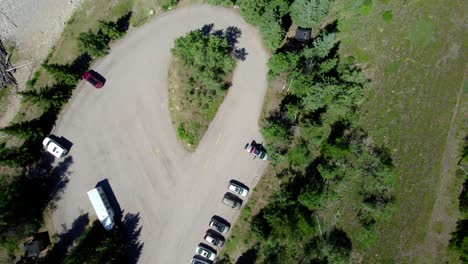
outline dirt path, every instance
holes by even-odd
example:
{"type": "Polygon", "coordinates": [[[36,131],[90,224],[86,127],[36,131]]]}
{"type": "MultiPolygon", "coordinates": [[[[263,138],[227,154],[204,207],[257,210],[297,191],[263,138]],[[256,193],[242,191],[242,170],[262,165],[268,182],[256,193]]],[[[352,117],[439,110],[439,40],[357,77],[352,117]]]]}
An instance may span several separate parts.
{"type": "Polygon", "coordinates": [[[464,80],[457,95],[458,100],[454,108],[450,124],[449,132],[447,137],[446,146],[442,162],[439,187],[437,191],[437,196],[429,223],[426,237],[424,243],[419,246],[426,259],[420,259],[421,263],[445,263],[448,261],[447,248],[450,237],[450,233],[454,231],[459,214],[457,209],[458,203],[453,198],[455,191],[457,196],[461,189],[461,185],[455,188],[452,185],[456,183],[455,176],[455,172],[457,168],[457,163],[459,159],[460,143],[463,136],[459,133],[462,128],[460,128],[460,119],[466,120],[467,116],[467,99],[464,94],[464,80]]]}

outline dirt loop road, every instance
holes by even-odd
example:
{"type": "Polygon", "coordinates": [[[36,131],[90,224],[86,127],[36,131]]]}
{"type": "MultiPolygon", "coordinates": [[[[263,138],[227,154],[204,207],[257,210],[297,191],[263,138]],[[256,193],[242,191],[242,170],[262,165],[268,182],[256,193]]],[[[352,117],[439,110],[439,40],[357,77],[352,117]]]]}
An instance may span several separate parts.
{"type": "Polygon", "coordinates": [[[70,229],[72,221],[87,211],[92,218],[96,216],[85,194],[100,181],[107,178],[123,213],[138,213],[140,217],[142,251],[138,263],[188,263],[194,253],[196,245],[201,242],[211,216],[217,214],[233,222],[238,212],[220,203],[229,179],[236,179],[253,188],[266,166],[266,162],[253,158],[243,150],[245,142],[254,139],[260,140],[258,121],[266,88],[267,54],[262,47],[259,36],[255,29],[245,23],[234,10],[203,5],[183,7],[165,14],[130,33],[113,47],[111,53],[93,68],[107,78],[105,86],[99,91],[87,84],[81,83],[57,124],[54,134],[66,138],[73,143],[70,153],[73,163],[69,170],[69,181],[53,215],[53,222],[57,232],[63,231],[63,223],[70,229]],[[212,23],[217,30],[233,25],[242,31],[238,46],[247,50],[246,60],[238,63],[229,92],[204,138],[195,153],[186,153],[176,138],[175,131],[171,124],[168,110],[167,85],[168,65],[171,58],[170,51],[175,39],[190,31],[212,23]]]}

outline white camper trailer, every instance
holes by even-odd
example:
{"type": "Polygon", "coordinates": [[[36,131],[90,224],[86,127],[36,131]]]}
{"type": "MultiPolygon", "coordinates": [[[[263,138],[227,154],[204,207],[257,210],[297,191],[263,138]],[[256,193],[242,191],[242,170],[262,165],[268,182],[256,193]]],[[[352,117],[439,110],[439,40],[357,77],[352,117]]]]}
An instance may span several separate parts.
{"type": "Polygon", "coordinates": [[[109,203],[101,187],[97,187],[87,192],[89,198],[99,219],[105,230],[111,230],[114,225],[114,212],[109,203]]]}

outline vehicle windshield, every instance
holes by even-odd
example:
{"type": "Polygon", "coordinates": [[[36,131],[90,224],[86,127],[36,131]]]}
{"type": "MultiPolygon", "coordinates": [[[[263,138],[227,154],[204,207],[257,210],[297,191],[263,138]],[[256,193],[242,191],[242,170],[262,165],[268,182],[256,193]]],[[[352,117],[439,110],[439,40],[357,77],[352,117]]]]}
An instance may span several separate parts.
{"type": "Polygon", "coordinates": [[[91,84],[96,85],[98,84],[98,82],[94,77],[90,75],[88,79],[88,80],[91,84]]]}

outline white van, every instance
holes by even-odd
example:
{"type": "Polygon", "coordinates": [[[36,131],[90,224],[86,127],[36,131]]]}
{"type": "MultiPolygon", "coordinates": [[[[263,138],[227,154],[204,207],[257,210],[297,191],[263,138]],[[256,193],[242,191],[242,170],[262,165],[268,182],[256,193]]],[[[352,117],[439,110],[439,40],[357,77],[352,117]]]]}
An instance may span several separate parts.
{"type": "Polygon", "coordinates": [[[87,192],[89,198],[99,219],[105,230],[111,230],[114,225],[114,212],[109,203],[101,187],[97,187],[87,192]]]}
{"type": "Polygon", "coordinates": [[[43,141],[43,145],[47,151],[53,155],[57,158],[60,158],[68,154],[68,150],[66,149],[58,143],[51,138],[50,137],[46,137],[43,141]]]}

